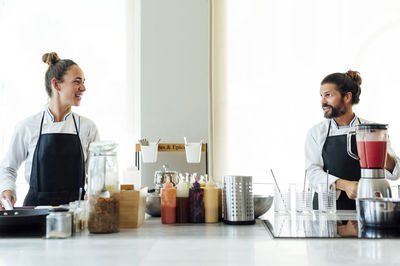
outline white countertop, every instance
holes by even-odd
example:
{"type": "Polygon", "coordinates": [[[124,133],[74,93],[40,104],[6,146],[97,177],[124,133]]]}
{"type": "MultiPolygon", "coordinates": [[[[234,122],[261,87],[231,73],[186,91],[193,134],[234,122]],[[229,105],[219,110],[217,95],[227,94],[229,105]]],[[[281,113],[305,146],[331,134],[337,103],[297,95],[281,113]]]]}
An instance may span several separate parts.
{"type": "Polygon", "coordinates": [[[63,240],[51,240],[36,238],[14,238],[0,239],[0,266],[9,265],[135,265],[255,265],[400,265],[400,240],[346,239],[272,239],[260,220],[253,226],[236,226],[220,224],[206,224],[162,225],[159,218],[151,218],[141,227],[137,229],[121,229],[120,233],[110,234],[93,234],[77,236],[63,240]]]}

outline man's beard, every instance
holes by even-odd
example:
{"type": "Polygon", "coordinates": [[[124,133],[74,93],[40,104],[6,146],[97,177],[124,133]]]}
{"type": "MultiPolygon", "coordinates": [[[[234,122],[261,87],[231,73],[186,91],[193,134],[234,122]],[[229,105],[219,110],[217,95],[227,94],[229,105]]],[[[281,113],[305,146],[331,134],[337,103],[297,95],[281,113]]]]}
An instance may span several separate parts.
{"type": "Polygon", "coordinates": [[[331,112],[329,114],[329,110],[328,112],[324,112],[324,117],[329,119],[333,118],[338,117],[346,113],[346,109],[344,105],[343,99],[342,99],[337,107],[333,107],[333,106],[327,104],[323,104],[322,107],[329,107],[331,108],[331,112]]]}

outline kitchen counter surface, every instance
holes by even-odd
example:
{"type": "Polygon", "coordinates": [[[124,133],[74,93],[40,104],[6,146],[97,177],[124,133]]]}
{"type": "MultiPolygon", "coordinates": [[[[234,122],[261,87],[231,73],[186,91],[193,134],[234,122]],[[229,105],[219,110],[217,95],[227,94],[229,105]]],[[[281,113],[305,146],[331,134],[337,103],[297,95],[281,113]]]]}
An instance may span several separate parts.
{"type": "Polygon", "coordinates": [[[273,239],[260,220],[251,226],[229,226],[222,223],[195,225],[191,224],[179,225],[162,225],[159,218],[149,218],[143,226],[137,229],[123,229],[117,234],[86,234],[63,240],[51,240],[36,238],[0,238],[0,265],[148,265],[274,265],[400,265],[400,240],[386,239],[381,240],[367,239],[273,239]]]}

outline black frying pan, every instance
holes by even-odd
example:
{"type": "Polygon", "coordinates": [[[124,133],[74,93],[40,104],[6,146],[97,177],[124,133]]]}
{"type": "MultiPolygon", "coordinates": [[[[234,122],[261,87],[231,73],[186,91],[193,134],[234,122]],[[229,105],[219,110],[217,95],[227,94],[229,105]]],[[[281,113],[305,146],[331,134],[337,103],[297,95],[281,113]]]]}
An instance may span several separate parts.
{"type": "Polygon", "coordinates": [[[17,236],[25,237],[30,236],[44,236],[46,232],[46,217],[49,213],[48,210],[22,209],[17,209],[13,210],[0,210],[0,237],[8,236],[12,237],[17,236]]]}

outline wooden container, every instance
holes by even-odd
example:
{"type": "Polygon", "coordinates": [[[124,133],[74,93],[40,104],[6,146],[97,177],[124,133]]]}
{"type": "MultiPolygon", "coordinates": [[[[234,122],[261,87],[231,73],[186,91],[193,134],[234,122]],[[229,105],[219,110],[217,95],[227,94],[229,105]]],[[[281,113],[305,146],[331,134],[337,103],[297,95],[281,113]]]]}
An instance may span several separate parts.
{"type": "Polygon", "coordinates": [[[143,224],[145,219],[146,199],[147,192],[148,188],[143,186],[140,190],[133,190],[133,185],[121,185],[120,198],[120,228],[138,228],[143,224]]]}

